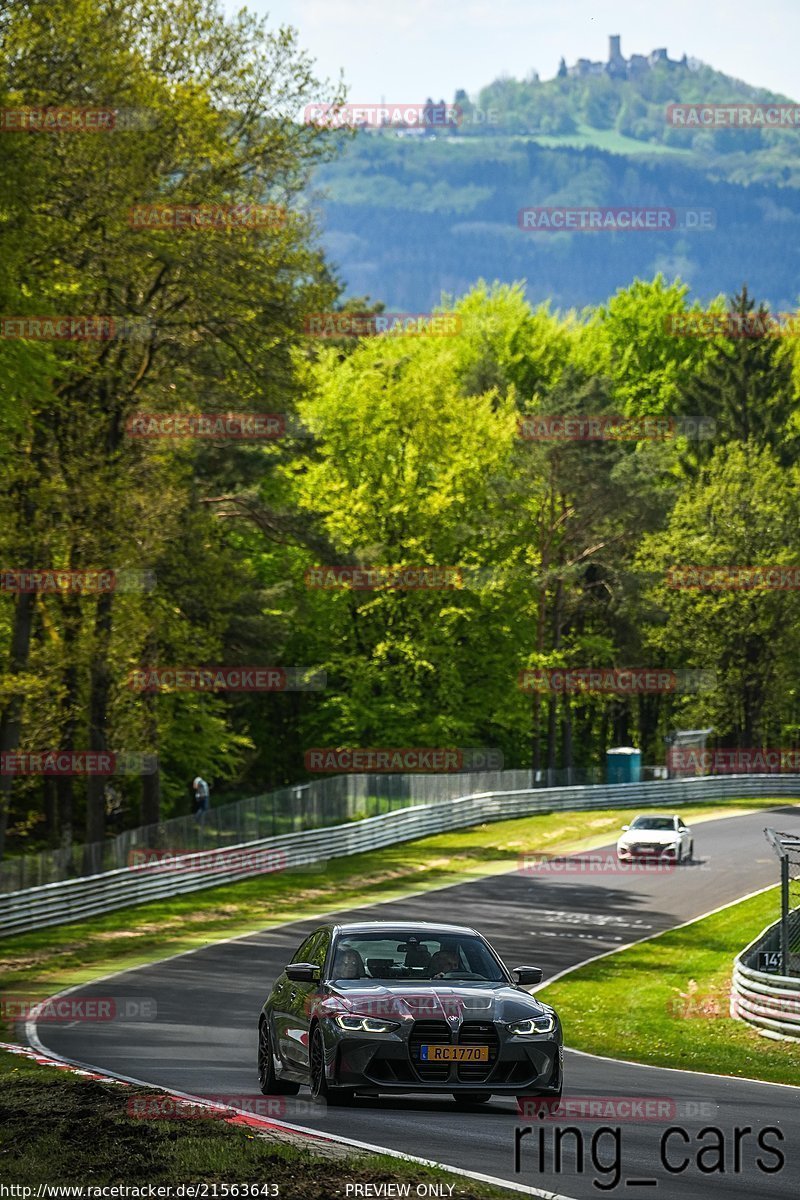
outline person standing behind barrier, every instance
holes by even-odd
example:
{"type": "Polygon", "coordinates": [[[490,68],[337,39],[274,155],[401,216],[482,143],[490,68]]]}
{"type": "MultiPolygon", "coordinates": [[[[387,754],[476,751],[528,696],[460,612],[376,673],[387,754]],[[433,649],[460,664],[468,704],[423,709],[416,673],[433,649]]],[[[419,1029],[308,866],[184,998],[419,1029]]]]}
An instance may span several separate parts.
{"type": "Polygon", "coordinates": [[[193,785],[195,800],[195,815],[201,817],[210,808],[210,792],[208,783],[199,775],[193,781],[193,785]]]}

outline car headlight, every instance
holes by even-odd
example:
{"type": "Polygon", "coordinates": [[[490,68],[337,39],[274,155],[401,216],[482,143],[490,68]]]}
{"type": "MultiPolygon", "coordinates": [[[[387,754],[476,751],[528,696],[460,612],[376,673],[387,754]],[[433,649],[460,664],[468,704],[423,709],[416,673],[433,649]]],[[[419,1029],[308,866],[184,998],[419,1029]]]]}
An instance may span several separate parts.
{"type": "Polygon", "coordinates": [[[363,1016],[355,1016],[337,1015],[334,1020],[341,1029],[352,1032],[386,1033],[399,1028],[399,1023],[383,1021],[363,1016]]]}
{"type": "Polygon", "coordinates": [[[548,1014],[540,1017],[531,1018],[520,1022],[509,1024],[508,1029],[513,1034],[525,1036],[529,1036],[539,1034],[544,1034],[553,1032],[556,1026],[556,1018],[552,1015],[548,1014]]]}

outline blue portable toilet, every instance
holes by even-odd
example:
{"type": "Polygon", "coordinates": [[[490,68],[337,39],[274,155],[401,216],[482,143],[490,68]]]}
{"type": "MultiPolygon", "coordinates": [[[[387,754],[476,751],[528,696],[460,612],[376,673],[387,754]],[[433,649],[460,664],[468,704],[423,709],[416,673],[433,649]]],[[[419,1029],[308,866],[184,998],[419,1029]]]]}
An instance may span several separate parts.
{"type": "Polygon", "coordinates": [[[610,748],[606,753],[606,778],[608,784],[631,783],[638,783],[641,779],[641,750],[630,747],[610,748]]]}

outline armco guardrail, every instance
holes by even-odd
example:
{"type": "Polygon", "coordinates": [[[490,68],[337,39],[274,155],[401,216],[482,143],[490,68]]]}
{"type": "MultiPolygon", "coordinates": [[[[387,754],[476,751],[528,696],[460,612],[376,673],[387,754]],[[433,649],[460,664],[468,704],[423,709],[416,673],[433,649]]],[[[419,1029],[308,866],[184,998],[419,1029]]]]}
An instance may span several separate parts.
{"type": "Polygon", "coordinates": [[[91,876],[0,895],[0,932],[8,934],[59,924],[149,901],[253,876],[255,855],[269,856],[260,870],[303,866],[475,824],[544,812],[622,807],[677,806],[717,799],[769,796],[788,799],[800,797],[800,776],[720,776],[688,780],[659,781],[642,784],[605,785],[477,793],[449,801],[414,806],[347,824],[266,838],[218,851],[190,852],[186,861],[171,870],[155,865],[129,867],[91,876]]]}
{"type": "Polygon", "coordinates": [[[210,808],[202,817],[191,815],[173,817],[148,825],[129,829],[95,844],[76,843],[30,855],[7,858],[0,863],[0,892],[15,892],[69,879],[111,872],[129,865],[132,853],[143,847],[169,850],[175,846],[187,851],[216,850],[283,834],[336,825],[414,806],[458,799],[467,794],[602,783],[600,768],[491,770],[460,773],[347,774],[321,778],[210,808]]]}
{"type": "Polygon", "coordinates": [[[766,1033],[800,1041],[800,978],[769,973],[757,968],[761,954],[780,954],[780,922],[776,922],[765,930],[737,956],[734,962],[730,1008],[731,1016],[741,1019],[766,1033]]]}

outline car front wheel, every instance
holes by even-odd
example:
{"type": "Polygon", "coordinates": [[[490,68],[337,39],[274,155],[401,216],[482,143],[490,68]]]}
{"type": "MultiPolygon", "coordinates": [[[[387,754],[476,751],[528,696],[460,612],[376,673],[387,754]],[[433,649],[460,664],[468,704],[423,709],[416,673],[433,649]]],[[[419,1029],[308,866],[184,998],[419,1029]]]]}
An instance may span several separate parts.
{"type": "Polygon", "coordinates": [[[325,1052],[323,1036],[319,1024],[314,1028],[311,1038],[309,1053],[309,1084],[313,1102],[321,1105],[326,1104],[331,1106],[348,1104],[352,1101],[354,1093],[352,1089],[334,1088],[329,1087],[325,1074],[325,1052]]]}
{"type": "Polygon", "coordinates": [[[265,1018],[259,1023],[258,1044],[258,1072],[260,1089],[263,1095],[276,1095],[281,1094],[295,1095],[299,1090],[300,1084],[282,1080],[276,1075],[268,1022],[265,1018]]]}

